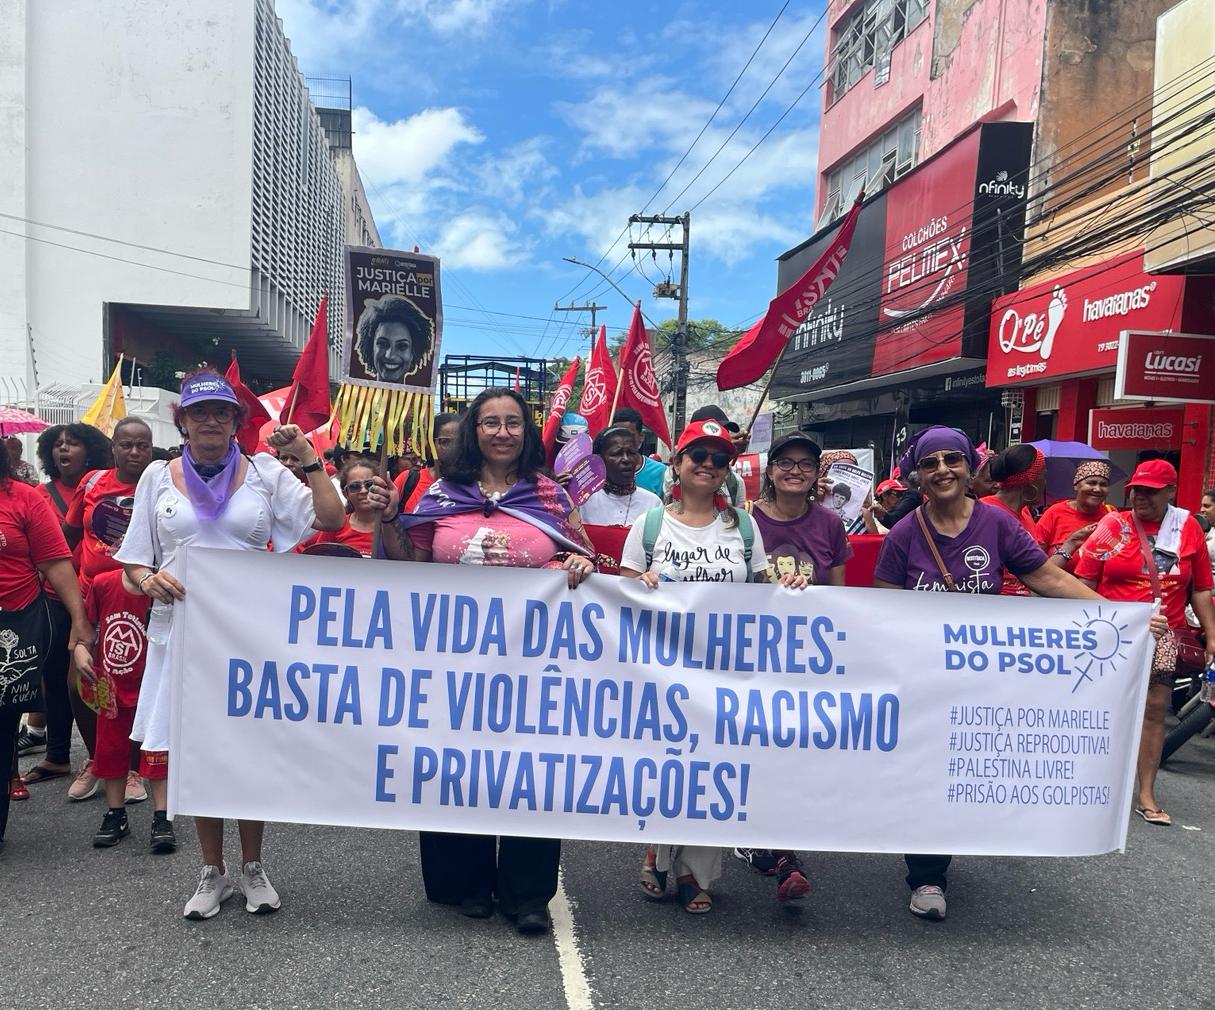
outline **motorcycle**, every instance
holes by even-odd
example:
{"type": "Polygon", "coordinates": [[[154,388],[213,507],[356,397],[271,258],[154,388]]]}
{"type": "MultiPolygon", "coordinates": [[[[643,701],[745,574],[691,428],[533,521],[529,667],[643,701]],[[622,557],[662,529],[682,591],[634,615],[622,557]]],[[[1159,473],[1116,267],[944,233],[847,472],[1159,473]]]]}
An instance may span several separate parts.
{"type": "Polygon", "coordinates": [[[1203,636],[1194,632],[1179,637],[1178,660],[1178,672],[1174,684],[1173,708],[1179,723],[1166,734],[1160,761],[1162,765],[1181,747],[1195,735],[1211,736],[1215,731],[1215,697],[1204,697],[1204,684],[1207,676],[1203,636]]]}

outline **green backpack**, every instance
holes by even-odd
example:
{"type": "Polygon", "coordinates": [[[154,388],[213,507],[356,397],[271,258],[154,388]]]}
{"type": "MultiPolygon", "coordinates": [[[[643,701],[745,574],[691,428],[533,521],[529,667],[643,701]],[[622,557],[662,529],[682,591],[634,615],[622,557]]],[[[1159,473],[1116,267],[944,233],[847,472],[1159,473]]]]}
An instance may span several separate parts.
{"type": "MultiPolygon", "coordinates": [[[[646,570],[650,569],[653,563],[655,547],[665,515],[665,506],[656,506],[645,514],[643,529],[643,543],[646,559],[646,570]]],[[[736,510],[738,517],[738,528],[743,542],[746,571],[746,581],[750,582],[752,578],[752,557],[755,532],[752,516],[744,510],[736,510]]]]}

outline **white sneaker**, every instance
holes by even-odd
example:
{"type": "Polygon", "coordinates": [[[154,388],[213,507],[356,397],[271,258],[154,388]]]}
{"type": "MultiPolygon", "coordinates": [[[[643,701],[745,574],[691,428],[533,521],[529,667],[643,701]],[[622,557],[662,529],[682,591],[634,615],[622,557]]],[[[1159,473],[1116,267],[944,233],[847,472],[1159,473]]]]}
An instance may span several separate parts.
{"type": "Polygon", "coordinates": [[[220,905],[234,893],[234,887],[226,874],[221,872],[217,866],[205,865],[202,869],[199,883],[196,892],[186,905],[183,914],[185,918],[198,921],[212,917],[220,910],[220,905]]]}
{"type": "Polygon", "coordinates": [[[246,900],[246,911],[255,914],[267,914],[278,910],[281,905],[279,895],[268,879],[261,862],[253,861],[243,865],[240,884],[246,900]]]}
{"type": "Polygon", "coordinates": [[[935,921],[945,920],[947,908],[944,891],[941,887],[934,885],[925,885],[915,889],[912,894],[909,909],[916,916],[935,921]]]}
{"type": "Polygon", "coordinates": [[[124,799],[125,804],[132,804],[147,801],[148,795],[142,778],[137,771],[129,771],[126,779],[124,799]]]}

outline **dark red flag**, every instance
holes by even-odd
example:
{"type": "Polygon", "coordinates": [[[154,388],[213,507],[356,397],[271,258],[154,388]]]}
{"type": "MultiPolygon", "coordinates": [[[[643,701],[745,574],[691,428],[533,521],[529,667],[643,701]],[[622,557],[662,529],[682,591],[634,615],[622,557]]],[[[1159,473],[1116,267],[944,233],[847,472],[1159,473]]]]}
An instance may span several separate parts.
{"type": "Polygon", "coordinates": [[[771,301],[765,314],[738,342],[720,362],[717,372],[717,386],[724,391],[757,382],[779,358],[792,335],[813,309],[837,275],[848,250],[860,211],[863,198],[863,191],[844,220],[835,238],[822,255],[801,278],[771,301]]]}
{"type": "Polygon", "coordinates": [[[610,424],[612,404],[615,398],[618,380],[607,344],[606,327],[602,326],[588,362],[581,398],[579,412],[588,421],[589,434],[593,437],[610,424]]]}
{"type": "Polygon", "coordinates": [[[665,412],[661,401],[657,379],[653,365],[651,339],[643,326],[639,301],[635,307],[626,342],[620,354],[620,373],[617,400],[620,405],[633,407],[639,412],[645,425],[667,446],[673,445],[665,412]]]}
{"type": "Polygon", "coordinates": [[[560,427],[562,418],[566,410],[571,397],[581,361],[577,356],[572,362],[561,380],[553,397],[542,434],[547,463],[550,467],[556,454],[556,440],[560,427]]]}
{"type": "Polygon", "coordinates": [[[299,358],[293,373],[291,389],[280,417],[280,422],[297,424],[305,434],[323,425],[329,420],[331,412],[329,384],[329,349],[327,333],[327,292],[319,304],[308,341],[299,358]]]}
{"type": "Polygon", "coordinates": [[[270,420],[270,414],[255,393],[242,382],[236,351],[232,349],[230,363],[225,374],[226,379],[233,389],[239,401],[248,408],[248,416],[246,422],[236,434],[237,440],[243,451],[247,453],[255,452],[260,441],[260,431],[265,422],[270,420]]]}

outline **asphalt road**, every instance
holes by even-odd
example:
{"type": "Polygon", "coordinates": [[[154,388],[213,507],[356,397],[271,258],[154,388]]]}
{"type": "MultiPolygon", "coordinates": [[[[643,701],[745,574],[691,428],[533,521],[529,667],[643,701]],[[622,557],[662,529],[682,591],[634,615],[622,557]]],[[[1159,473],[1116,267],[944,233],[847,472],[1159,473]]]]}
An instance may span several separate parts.
{"type": "Polygon", "coordinates": [[[901,859],[887,855],[808,854],[813,892],[797,910],[778,907],[773,884],[730,859],[710,916],[690,917],[672,902],[652,904],[636,888],[637,847],[575,841],[564,848],[563,879],[578,954],[549,937],[521,938],[502,917],[477,922],[423,900],[414,834],[276,824],[267,829],[266,866],[283,895],[283,910],[274,916],[252,917],[235,898],[212,921],[188,923],[180,913],[197,880],[200,855],[187,818],[178,820],[179,853],[155,858],[146,851],[150,804],[129,807],[134,834],[114,850],[93,850],[89,842],[104,810],[100,799],[69,805],[64,781],[34,786],[32,801],[15,805],[0,863],[0,1010],[99,1008],[487,1008],[694,1008],[757,1010],[824,1004],[843,1010],[880,1007],[1155,1008],[1213,1006],[1209,953],[1215,909],[1210,879],[1215,853],[1215,741],[1191,741],[1162,775],[1158,795],[1175,820],[1171,829],[1132,822],[1126,853],[1086,859],[959,858],[951,871],[949,918],[938,925],[908,915],[901,859]]]}

